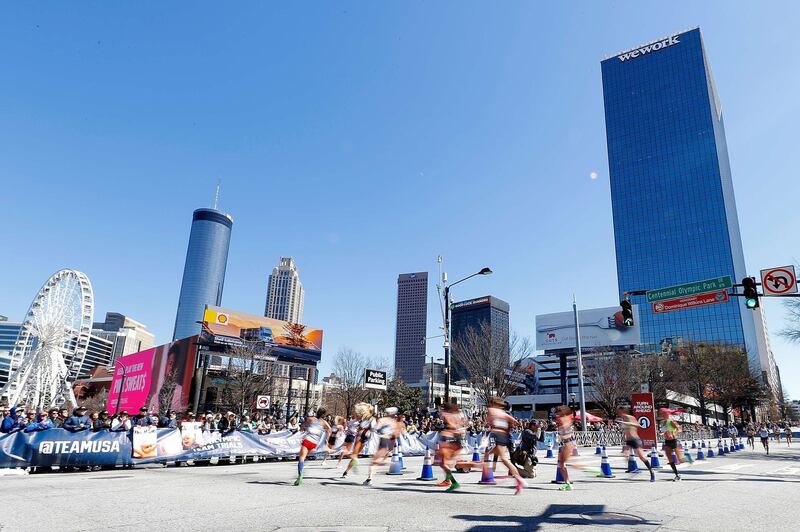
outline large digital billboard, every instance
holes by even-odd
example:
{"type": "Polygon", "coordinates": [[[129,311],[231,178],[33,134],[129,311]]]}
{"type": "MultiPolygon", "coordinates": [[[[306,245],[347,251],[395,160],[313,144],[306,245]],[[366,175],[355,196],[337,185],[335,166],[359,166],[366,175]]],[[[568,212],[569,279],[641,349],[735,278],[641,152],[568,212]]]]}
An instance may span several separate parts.
{"type": "Polygon", "coordinates": [[[283,360],[289,359],[310,362],[319,362],[321,358],[323,331],[299,324],[258,316],[220,307],[208,305],[205,310],[203,324],[204,339],[213,344],[224,346],[233,346],[242,345],[245,341],[263,346],[265,353],[283,360]]]}
{"type": "MultiPolygon", "coordinates": [[[[579,310],[579,316],[582,348],[638,345],[641,341],[638,306],[633,304],[634,326],[628,327],[622,325],[621,307],[613,307],[579,310]]],[[[537,315],[535,319],[536,323],[536,346],[537,350],[574,349],[576,344],[574,317],[573,312],[562,312],[550,314],[537,315]]]]}
{"type": "Polygon", "coordinates": [[[164,413],[168,410],[183,412],[189,408],[189,396],[195,364],[197,335],[119,358],[116,362],[108,401],[109,411],[113,413],[124,410],[132,414],[137,413],[140,408],[144,407],[151,411],[164,413]]]}

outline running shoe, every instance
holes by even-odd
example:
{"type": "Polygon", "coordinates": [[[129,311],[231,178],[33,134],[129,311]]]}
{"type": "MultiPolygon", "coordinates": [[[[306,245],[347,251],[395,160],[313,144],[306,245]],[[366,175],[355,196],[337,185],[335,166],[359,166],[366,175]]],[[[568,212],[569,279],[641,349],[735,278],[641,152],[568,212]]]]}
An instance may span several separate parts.
{"type": "Polygon", "coordinates": [[[362,484],[365,486],[371,486],[371,482],[372,480],[371,478],[367,478],[362,484]]]}
{"type": "Polygon", "coordinates": [[[682,480],[680,475],[676,475],[672,480],[674,481],[672,482],[678,482],[682,480]]]}
{"type": "Polygon", "coordinates": [[[515,495],[519,495],[523,490],[524,488],[528,487],[527,483],[521,480],[517,480],[516,482],[515,489],[515,495]]]}
{"type": "Polygon", "coordinates": [[[451,482],[448,480],[443,480],[443,481],[435,485],[437,487],[449,487],[451,486],[451,482]]]}
{"type": "Polygon", "coordinates": [[[650,474],[650,482],[655,482],[656,480],[656,476],[654,471],[651,471],[650,474]]]}
{"type": "Polygon", "coordinates": [[[296,486],[298,486],[302,484],[302,476],[298,476],[293,485],[296,486]]]}
{"type": "Polygon", "coordinates": [[[559,487],[559,491],[572,491],[572,484],[570,483],[564,483],[563,485],[559,487]]]}
{"type": "Polygon", "coordinates": [[[340,478],[344,479],[347,478],[348,473],[347,472],[346,470],[345,472],[343,472],[340,478]]]}
{"type": "Polygon", "coordinates": [[[447,489],[446,491],[451,492],[457,490],[460,486],[460,484],[459,483],[454,481],[455,482],[450,483],[450,485],[447,489]]]}

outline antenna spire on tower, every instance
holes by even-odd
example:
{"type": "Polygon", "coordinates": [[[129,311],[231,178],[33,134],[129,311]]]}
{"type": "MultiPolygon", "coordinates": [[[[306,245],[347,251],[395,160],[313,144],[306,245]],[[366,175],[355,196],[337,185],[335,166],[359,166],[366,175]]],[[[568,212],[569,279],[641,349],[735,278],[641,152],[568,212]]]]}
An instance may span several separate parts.
{"type": "Polygon", "coordinates": [[[218,208],[220,192],[221,182],[221,178],[218,178],[217,183],[215,196],[214,203],[214,209],[217,210],[218,208]]]}

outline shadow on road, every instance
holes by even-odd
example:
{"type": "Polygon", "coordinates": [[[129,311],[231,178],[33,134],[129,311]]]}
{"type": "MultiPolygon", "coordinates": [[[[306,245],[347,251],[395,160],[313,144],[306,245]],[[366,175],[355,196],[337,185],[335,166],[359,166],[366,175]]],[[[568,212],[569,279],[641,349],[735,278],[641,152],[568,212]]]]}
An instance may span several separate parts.
{"type": "Polygon", "coordinates": [[[540,531],[541,525],[635,526],[648,528],[659,526],[663,523],[650,521],[631,515],[605,511],[605,505],[591,504],[572,505],[552,504],[539,515],[526,516],[464,515],[455,515],[454,518],[476,524],[465,530],[472,532],[488,532],[514,530],[540,531]]]}

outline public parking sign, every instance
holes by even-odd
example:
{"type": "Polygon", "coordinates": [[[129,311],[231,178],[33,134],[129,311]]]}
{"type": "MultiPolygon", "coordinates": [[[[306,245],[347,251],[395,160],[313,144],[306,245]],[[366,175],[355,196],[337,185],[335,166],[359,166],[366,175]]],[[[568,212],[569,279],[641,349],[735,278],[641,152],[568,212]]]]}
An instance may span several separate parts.
{"type": "Polygon", "coordinates": [[[783,295],[797,293],[798,289],[794,266],[779,267],[761,270],[761,279],[762,289],[765,296],[774,295],[783,295]]]}
{"type": "Polygon", "coordinates": [[[387,372],[378,370],[365,369],[364,387],[370,389],[387,390],[387,372]]]}
{"type": "Polygon", "coordinates": [[[256,402],[256,409],[263,410],[269,409],[270,405],[270,396],[266,395],[258,395],[256,402]]]}

